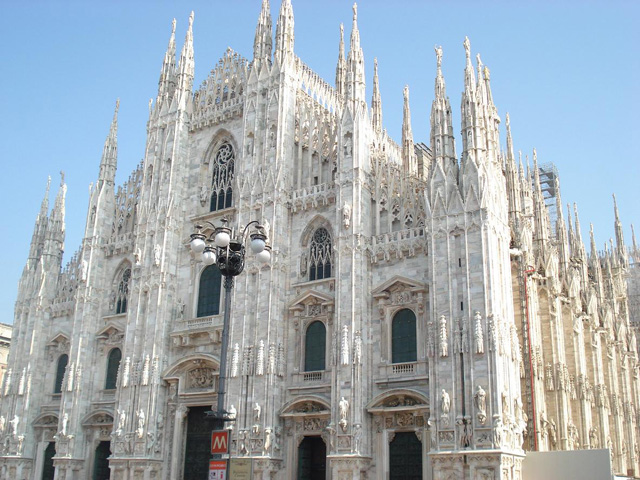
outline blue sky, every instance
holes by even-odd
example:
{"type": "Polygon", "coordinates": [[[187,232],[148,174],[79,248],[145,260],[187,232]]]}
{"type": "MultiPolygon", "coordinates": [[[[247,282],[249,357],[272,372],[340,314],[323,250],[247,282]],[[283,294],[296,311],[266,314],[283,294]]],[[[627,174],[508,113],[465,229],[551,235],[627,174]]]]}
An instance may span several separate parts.
{"type": "MultiPolygon", "coordinates": [[[[402,89],[406,83],[410,88],[414,141],[429,142],[429,113],[433,95],[435,68],[434,44],[443,45],[443,69],[458,131],[464,62],[463,38],[468,34],[473,54],[480,52],[491,73],[493,97],[503,121],[506,112],[510,113],[515,149],[529,155],[536,147],[540,163],[554,162],[560,173],[563,202],[578,202],[584,239],[588,241],[588,223],[593,222],[599,248],[613,235],[612,193],[616,193],[628,244],[632,243],[629,224],[634,223],[640,236],[640,164],[636,147],[639,141],[640,86],[640,1],[483,1],[406,1],[364,0],[359,4],[358,18],[367,75],[367,99],[371,96],[373,58],[378,58],[385,129],[399,142],[402,122],[402,89]]],[[[4,207],[3,234],[0,238],[1,264],[0,322],[12,323],[18,281],[27,257],[34,221],[50,174],[52,178],[52,204],[61,169],[68,183],[66,261],[78,247],[83,233],[90,182],[94,182],[116,99],[120,97],[118,183],[122,183],[144,155],[148,99],[155,98],[159,73],[174,17],[177,21],[177,42],[180,50],[191,10],[195,11],[194,31],[196,86],[201,83],[228,46],[251,59],[255,25],[260,9],[260,0],[160,1],[124,2],[0,1],[0,41],[5,51],[0,82],[0,159],[2,163],[0,198],[4,207]]],[[[333,85],[341,21],[347,38],[351,30],[352,2],[344,0],[293,0],[296,53],[324,79],[333,85]]],[[[274,29],[280,2],[273,0],[271,4],[274,29]]]]}

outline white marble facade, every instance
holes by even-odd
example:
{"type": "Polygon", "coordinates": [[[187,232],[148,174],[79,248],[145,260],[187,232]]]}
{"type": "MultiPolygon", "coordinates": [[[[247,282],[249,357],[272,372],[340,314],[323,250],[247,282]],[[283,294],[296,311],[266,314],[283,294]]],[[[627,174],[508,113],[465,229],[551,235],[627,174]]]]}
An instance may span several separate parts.
{"type": "Polygon", "coordinates": [[[473,64],[469,40],[463,42],[465,56],[461,156],[457,156],[449,101],[441,68],[444,53],[437,47],[429,145],[413,143],[407,89],[401,143],[394,142],[384,131],[376,65],[371,104],[365,98],[365,72],[355,5],[347,55],[342,37],[334,87],[321,79],[294,54],[293,8],[289,0],[282,1],[274,36],[269,1],[264,0],[256,29],[253,58],[248,60],[229,49],[202,85],[194,90],[192,15],[184,45],[176,63],[175,23],[162,66],[158,95],[150,110],[145,158],[123,186],[114,186],[117,157],[117,107],[92,191],[84,239],[70,262],[61,269],[66,185],[62,181],[51,213],[45,196],[36,224],[17,299],[9,367],[0,392],[0,478],[45,479],[54,465],[56,479],[92,478],[103,442],[110,442],[108,465],[113,479],[182,479],[190,408],[215,405],[223,312],[198,315],[202,267],[187,246],[195,224],[227,218],[236,227],[258,218],[267,228],[273,257],[267,266],[250,259],[233,292],[226,408],[237,416],[232,431],[232,455],[253,458],[254,478],[295,479],[303,441],[320,438],[326,449],[326,476],[333,479],[388,478],[394,459],[389,445],[408,432],[417,438],[423,478],[520,479],[525,450],[610,448],[615,472],[638,471],[638,365],[634,334],[629,326],[625,278],[629,263],[616,210],[616,244],[603,254],[585,252],[576,209],[567,228],[561,212],[558,231],[552,233],[535,162],[532,171],[516,164],[506,115],[506,151],[501,149],[498,113],[491,93],[489,68],[473,64]],[[313,342],[306,342],[312,325],[325,342],[319,353],[324,368],[308,367],[313,342]]]}

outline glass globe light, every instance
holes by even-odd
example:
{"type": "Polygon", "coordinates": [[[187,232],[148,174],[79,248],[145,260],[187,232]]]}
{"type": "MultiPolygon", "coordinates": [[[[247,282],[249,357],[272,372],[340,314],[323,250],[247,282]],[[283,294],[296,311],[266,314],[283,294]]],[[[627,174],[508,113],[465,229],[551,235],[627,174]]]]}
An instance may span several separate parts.
{"type": "Polygon", "coordinates": [[[259,254],[265,249],[266,243],[265,241],[266,239],[265,235],[261,233],[255,233],[251,235],[250,248],[254,254],[259,254]]]}
{"type": "Polygon", "coordinates": [[[225,248],[230,244],[230,239],[229,228],[222,227],[217,230],[214,241],[216,245],[221,248],[225,248]]]}
{"type": "Polygon", "coordinates": [[[207,246],[204,251],[202,255],[202,260],[204,264],[208,266],[214,264],[216,260],[216,255],[213,247],[209,246],[207,246]]]}
{"type": "Polygon", "coordinates": [[[195,254],[202,253],[204,250],[206,245],[202,234],[194,234],[190,237],[192,237],[190,244],[192,252],[197,253],[195,254]]]}
{"type": "Polygon", "coordinates": [[[256,255],[256,259],[257,258],[259,262],[264,264],[269,262],[270,261],[271,253],[271,247],[267,245],[265,245],[262,251],[256,255]]]}

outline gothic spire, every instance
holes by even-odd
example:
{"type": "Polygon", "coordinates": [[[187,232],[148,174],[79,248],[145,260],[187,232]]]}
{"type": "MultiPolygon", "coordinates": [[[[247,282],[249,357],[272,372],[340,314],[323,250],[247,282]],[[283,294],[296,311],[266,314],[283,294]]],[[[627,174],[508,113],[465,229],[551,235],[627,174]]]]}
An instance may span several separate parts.
{"type": "Polygon", "coordinates": [[[372,120],[372,125],[375,132],[381,133],[382,129],[382,110],[381,97],[379,89],[378,67],[377,58],[374,58],[374,67],[373,90],[372,98],[371,102],[372,120]]]}
{"type": "Polygon", "coordinates": [[[272,23],[269,0],[262,0],[262,7],[256,29],[254,44],[254,62],[265,60],[269,63],[271,61],[272,49],[272,23]]]}
{"type": "Polygon", "coordinates": [[[102,189],[102,185],[106,183],[113,186],[115,182],[115,177],[117,165],[117,122],[119,106],[119,99],[117,99],[113,117],[109,132],[105,141],[100,167],[98,181],[98,189],[102,189]]]}
{"type": "Polygon", "coordinates": [[[293,9],[290,0],[283,0],[281,6],[276,28],[276,36],[275,57],[281,65],[290,56],[292,57],[294,53],[294,22],[293,9]]]}
{"type": "Polygon", "coordinates": [[[171,96],[175,87],[176,66],[175,62],[176,54],[175,31],[176,27],[175,17],[172,22],[172,30],[168,46],[164,58],[158,85],[158,99],[160,100],[164,95],[171,96]]]}
{"type": "Polygon", "coordinates": [[[623,230],[622,223],[621,222],[615,194],[613,194],[614,212],[615,218],[614,225],[616,241],[616,246],[618,250],[618,254],[624,257],[626,257],[624,241],[623,230]]]}
{"type": "MultiPolygon", "coordinates": [[[[435,161],[446,171],[450,168],[457,167],[455,148],[455,138],[453,132],[450,102],[446,92],[445,82],[441,69],[443,52],[441,47],[437,46],[435,49],[437,64],[437,73],[435,83],[435,97],[432,105],[430,117],[431,129],[430,142],[435,161]]],[[[454,176],[457,177],[457,171],[454,171],[454,176]]]]}
{"type": "Polygon", "coordinates": [[[178,83],[180,91],[186,94],[190,99],[193,82],[195,66],[194,65],[193,32],[194,11],[192,11],[189,17],[189,23],[183,47],[181,53],[178,69],[178,83]]]}
{"type": "Polygon", "coordinates": [[[364,58],[360,42],[360,37],[357,22],[357,4],[353,3],[353,20],[350,41],[350,49],[347,60],[347,97],[357,103],[365,103],[365,87],[364,64],[364,58]]]}
{"type": "Polygon", "coordinates": [[[415,150],[413,139],[409,101],[409,88],[406,84],[403,91],[404,104],[403,109],[402,142],[403,162],[406,172],[413,175],[417,174],[417,168],[415,150]]]}
{"type": "Polygon", "coordinates": [[[59,268],[62,257],[62,253],[64,249],[65,227],[65,200],[67,187],[64,181],[64,172],[60,172],[61,177],[60,186],[49,218],[44,250],[45,255],[57,257],[57,268],[59,268]]]}
{"type": "Polygon", "coordinates": [[[339,55],[338,60],[336,68],[336,77],[335,81],[336,87],[338,94],[344,95],[345,91],[346,73],[345,47],[344,40],[344,26],[341,22],[340,27],[340,32],[339,55]]]}
{"type": "Polygon", "coordinates": [[[48,222],[49,198],[50,192],[51,178],[49,175],[48,179],[45,194],[42,200],[40,210],[36,218],[30,248],[29,255],[26,268],[31,268],[35,266],[41,253],[48,222]]]}
{"type": "Polygon", "coordinates": [[[520,184],[518,177],[518,170],[516,165],[514,156],[510,125],[510,118],[507,112],[506,117],[507,143],[507,147],[505,163],[505,171],[507,191],[509,203],[509,211],[512,217],[516,215],[520,212],[521,199],[520,184]]]}
{"type": "Polygon", "coordinates": [[[470,42],[466,36],[463,44],[465,50],[466,64],[464,74],[464,87],[461,104],[461,124],[463,147],[463,158],[465,163],[470,160],[477,164],[478,159],[476,149],[480,145],[476,136],[478,132],[476,122],[477,111],[476,84],[474,70],[471,61],[470,42]]]}

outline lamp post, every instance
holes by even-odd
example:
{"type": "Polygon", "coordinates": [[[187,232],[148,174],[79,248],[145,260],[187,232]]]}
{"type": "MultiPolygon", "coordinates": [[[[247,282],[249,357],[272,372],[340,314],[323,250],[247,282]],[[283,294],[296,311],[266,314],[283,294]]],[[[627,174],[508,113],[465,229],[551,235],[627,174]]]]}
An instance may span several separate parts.
{"type": "Polygon", "coordinates": [[[228,227],[228,219],[222,218],[222,226],[217,227],[210,222],[205,222],[215,229],[208,237],[201,232],[202,226],[196,224],[196,232],[191,235],[191,250],[197,255],[201,254],[203,263],[208,266],[216,263],[224,279],[225,298],[220,363],[217,402],[217,410],[208,414],[216,418],[216,429],[224,429],[224,423],[232,420],[224,409],[229,328],[231,307],[231,296],[234,284],[234,277],[238,276],[244,269],[246,252],[245,245],[250,226],[254,226],[253,230],[249,235],[249,245],[251,250],[262,264],[270,261],[271,247],[265,243],[267,239],[262,226],[256,221],[251,222],[240,232],[235,237],[232,229],[228,227]]]}

